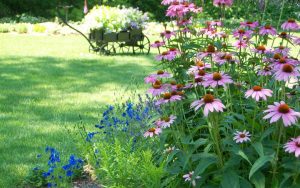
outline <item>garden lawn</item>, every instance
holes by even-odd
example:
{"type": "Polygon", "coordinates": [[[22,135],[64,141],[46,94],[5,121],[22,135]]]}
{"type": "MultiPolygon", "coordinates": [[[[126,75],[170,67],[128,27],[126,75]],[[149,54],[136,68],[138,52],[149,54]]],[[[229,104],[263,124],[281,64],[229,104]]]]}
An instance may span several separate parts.
{"type": "Polygon", "coordinates": [[[57,148],[62,154],[74,152],[74,143],[68,136],[67,129],[71,129],[82,122],[91,130],[101,116],[101,109],[104,105],[112,103],[115,97],[125,95],[132,92],[143,92],[143,86],[137,90],[137,85],[142,83],[144,76],[154,70],[153,56],[121,56],[105,57],[88,53],[88,45],[82,37],[78,36],[35,36],[8,34],[0,34],[0,41],[0,187],[20,187],[28,171],[32,169],[37,161],[36,154],[44,154],[44,150],[47,145],[57,148]]]}

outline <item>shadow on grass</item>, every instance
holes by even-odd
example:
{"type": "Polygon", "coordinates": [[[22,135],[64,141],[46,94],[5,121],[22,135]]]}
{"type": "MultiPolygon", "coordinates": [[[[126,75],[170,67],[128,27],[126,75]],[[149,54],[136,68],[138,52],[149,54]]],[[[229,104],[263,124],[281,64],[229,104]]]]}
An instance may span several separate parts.
{"type": "Polygon", "coordinates": [[[143,79],[145,75],[153,70],[151,63],[152,60],[150,56],[140,56],[136,57],[126,56],[118,56],[95,58],[82,58],[76,59],[45,57],[39,57],[5,56],[0,58],[0,89],[1,93],[0,98],[0,170],[3,175],[0,179],[0,187],[3,187],[20,185],[28,171],[34,164],[34,158],[39,151],[47,145],[51,145],[55,147],[69,151],[74,144],[68,138],[65,127],[71,127],[80,122],[82,117],[84,123],[92,127],[99,119],[101,106],[107,104],[107,100],[113,98],[115,89],[125,88],[132,85],[132,79],[139,83],[143,83],[143,79]]]}

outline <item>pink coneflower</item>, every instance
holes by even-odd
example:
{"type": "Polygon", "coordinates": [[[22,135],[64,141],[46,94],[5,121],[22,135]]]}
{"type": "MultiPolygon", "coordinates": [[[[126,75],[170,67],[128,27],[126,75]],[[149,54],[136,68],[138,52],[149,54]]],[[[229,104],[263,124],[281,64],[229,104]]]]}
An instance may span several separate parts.
{"type": "Polygon", "coordinates": [[[273,53],[277,54],[275,53],[279,54],[282,54],[282,56],[288,56],[290,49],[286,47],[282,46],[278,46],[280,47],[275,48],[273,52],[273,53]]]}
{"type": "Polygon", "coordinates": [[[276,29],[269,25],[268,25],[261,27],[259,31],[259,34],[262,35],[271,35],[275,36],[277,33],[276,29]]]}
{"type": "Polygon", "coordinates": [[[251,97],[250,96],[257,101],[261,100],[259,99],[267,100],[267,96],[270,97],[272,96],[273,91],[269,89],[265,89],[260,86],[254,86],[253,88],[247,91],[246,90],[245,97],[247,98],[251,97]]]}
{"type": "Polygon", "coordinates": [[[191,104],[191,108],[193,108],[197,111],[200,107],[204,105],[204,116],[208,116],[209,111],[210,112],[215,112],[213,111],[219,112],[223,112],[223,110],[225,107],[222,103],[220,99],[215,99],[213,95],[209,94],[205,94],[201,100],[197,100],[195,101],[191,104]]]}
{"type": "Polygon", "coordinates": [[[169,39],[173,36],[176,36],[176,33],[172,31],[167,30],[163,32],[162,31],[161,36],[167,38],[165,39],[169,39]]]}
{"type": "Polygon", "coordinates": [[[228,6],[228,7],[232,6],[233,2],[233,0],[214,0],[213,3],[214,6],[228,6]]]}
{"type": "Polygon", "coordinates": [[[174,60],[176,57],[177,56],[173,53],[169,53],[171,52],[168,51],[164,52],[160,54],[155,57],[156,60],[159,61],[165,60],[170,61],[174,60]]]}
{"type": "Polygon", "coordinates": [[[296,123],[298,118],[300,117],[300,113],[295,111],[288,106],[285,102],[281,101],[280,103],[276,102],[275,101],[274,105],[270,105],[268,106],[268,110],[265,110],[264,113],[268,113],[267,115],[263,117],[263,119],[267,119],[271,118],[270,123],[272,123],[276,122],[281,118],[282,118],[284,126],[287,127],[292,125],[296,123]]]}
{"type": "Polygon", "coordinates": [[[144,78],[145,83],[155,83],[157,79],[157,78],[152,75],[150,75],[144,78]]]}
{"type": "Polygon", "coordinates": [[[165,45],[165,42],[163,41],[155,41],[152,45],[151,43],[151,47],[156,48],[158,48],[165,45]]]}
{"type": "Polygon", "coordinates": [[[157,127],[153,128],[155,127],[149,129],[144,133],[144,137],[152,137],[156,135],[159,135],[162,131],[162,129],[157,127]]]}
{"type": "Polygon", "coordinates": [[[251,38],[251,36],[253,32],[254,31],[242,29],[237,29],[233,32],[233,36],[240,39],[240,40],[246,37],[247,38],[251,38]]]}
{"type": "Polygon", "coordinates": [[[299,45],[300,45],[300,37],[293,37],[293,40],[294,44],[299,45]]]}
{"type": "Polygon", "coordinates": [[[167,51],[171,54],[176,56],[177,55],[182,53],[176,48],[169,48],[169,51],[167,51]]]}
{"type": "Polygon", "coordinates": [[[167,128],[171,126],[171,123],[172,125],[175,121],[177,117],[173,115],[172,115],[168,117],[165,117],[161,118],[154,123],[159,127],[163,128],[167,128]]]}
{"type": "Polygon", "coordinates": [[[265,46],[261,45],[259,46],[258,46],[252,50],[256,53],[263,54],[265,54],[269,52],[269,50],[267,50],[265,46]]]}
{"type": "Polygon", "coordinates": [[[287,142],[284,146],[285,152],[290,153],[295,153],[295,157],[299,157],[300,155],[300,136],[296,137],[298,138],[292,138],[291,141],[287,142]]]}
{"type": "Polygon", "coordinates": [[[217,64],[222,65],[227,62],[227,63],[231,63],[237,61],[233,59],[232,54],[223,52],[219,52],[221,53],[216,53],[213,59],[213,62],[214,60],[217,64]]]}
{"type": "Polygon", "coordinates": [[[199,70],[199,71],[195,73],[194,77],[196,78],[194,79],[203,78],[206,74],[207,73],[203,70],[199,70]]]}
{"type": "Polygon", "coordinates": [[[199,60],[198,59],[195,66],[190,66],[192,67],[188,69],[187,73],[189,74],[193,74],[198,73],[199,70],[210,69],[211,67],[212,66],[208,63],[204,63],[203,61],[199,60]]]}
{"type": "Polygon", "coordinates": [[[222,22],[219,20],[212,20],[214,21],[210,21],[209,24],[211,26],[222,26],[222,22]]]}
{"type": "Polygon", "coordinates": [[[161,70],[159,70],[159,72],[158,70],[156,74],[151,74],[157,78],[171,78],[172,76],[173,75],[165,71],[161,70]]]}
{"type": "Polygon", "coordinates": [[[154,96],[156,96],[162,94],[164,91],[165,93],[165,90],[163,86],[162,85],[161,81],[157,80],[156,79],[155,83],[152,84],[152,88],[148,89],[147,93],[152,94],[154,96]]]}
{"type": "Polygon", "coordinates": [[[282,68],[283,65],[288,64],[289,64],[294,67],[295,66],[299,63],[298,62],[297,60],[284,57],[282,57],[278,59],[275,58],[276,53],[274,56],[273,66],[276,71],[277,68],[277,70],[282,68]]]}
{"type": "Polygon", "coordinates": [[[179,26],[183,26],[187,27],[188,25],[192,24],[192,20],[190,19],[182,19],[178,21],[177,22],[178,27],[179,26]]]}
{"type": "Polygon", "coordinates": [[[204,81],[203,77],[198,77],[194,79],[194,83],[190,84],[191,88],[192,87],[202,86],[204,81]]]}
{"type": "Polygon", "coordinates": [[[184,180],[187,181],[192,181],[192,185],[195,186],[196,186],[196,181],[195,180],[202,178],[199,176],[194,177],[194,180],[192,180],[194,175],[194,171],[192,171],[187,174],[183,175],[184,180]]]}
{"type": "Polygon", "coordinates": [[[251,138],[251,134],[247,131],[245,130],[241,132],[239,131],[237,131],[233,134],[235,135],[233,139],[236,143],[241,143],[251,141],[250,136],[251,138]]]}
{"type": "Polygon", "coordinates": [[[201,60],[202,59],[207,56],[212,55],[215,53],[216,53],[216,49],[214,45],[210,44],[210,46],[209,44],[204,52],[200,52],[197,54],[197,58],[201,60]]]}
{"type": "Polygon", "coordinates": [[[253,29],[259,26],[259,24],[256,20],[256,22],[247,21],[245,22],[241,22],[240,25],[244,27],[248,27],[252,29],[253,29]]]}
{"type": "Polygon", "coordinates": [[[289,30],[289,31],[293,30],[295,31],[300,29],[300,27],[294,19],[289,19],[281,25],[281,28],[284,30],[289,30]]]}
{"type": "Polygon", "coordinates": [[[270,66],[265,66],[265,67],[260,70],[259,70],[257,74],[263,76],[268,76],[273,74],[272,69],[270,66]]]}
{"type": "Polygon", "coordinates": [[[233,83],[233,81],[230,76],[227,76],[229,75],[222,73],[224,72],[219,73],[221,72],[214,72],[216,73],[209,74],[204,77],[204,79],[203,86],[205,87],[209,87],[209,86],[213,88],[218,87],[216,86],[221,86],[226,87],[226,83],[227,84],[233,83]]]}
{"type": "Polygon", "coordinates": [[[235,42],[234,45],[235,47],[239,49],[242,48],[247,48],[248,44],[248,41],[246,40],[239,40],[235,42]]]}
{"type": "Polygon", "coordinates": [[[289,35],[285,32],[280,32],[282,33],[278,34],[278,37],[284,39],[291,39],[291,35],[289,35]]]}
{"type": "Polygon", "coordinates": [[[298,78],[296,77],[300,76],[299,71],[298,69],[290,64],[286,63],[287,64],[282,65],[280,69],[276,71],[274,75],[276,80],[281,81],[289,81],[290,78],[298,78]]]}
{"type": "Polygon", "coordinates": [[[161,99],[158,100],[155,104],[158,106],[162,104],[169,103],[167,102],[172,102],[182,100],[183,97],[179,94],[181,93],[175,92],[170,92],[172,93],[166,92],[168,93],[164,93],[161,99]]]}

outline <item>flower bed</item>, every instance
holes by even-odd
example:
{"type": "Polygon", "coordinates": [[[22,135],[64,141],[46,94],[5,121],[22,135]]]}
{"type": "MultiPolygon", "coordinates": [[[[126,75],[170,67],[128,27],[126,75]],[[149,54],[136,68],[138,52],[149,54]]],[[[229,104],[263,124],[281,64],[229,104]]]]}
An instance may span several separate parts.
{"type": "MultiPolygon", "coordinates": [[[[299,173],[300,139],[300,125],[298,120],[300,116],[300,96],[299,69],[300,63],[298,59],[300,40],[291,33],[300,29],[299,24],[293,19],[286,20],[281,26],[282,32],[267,23],[260,23],[256,21],[246,21],[241,23],[239,27],[231,31],[223,25],[224,13],[221,20],[211,20],[204,23],[198,22],[193,16],[201,13],[202,9],[187,1],[163,0],[163,4],[168,6],[166,15],[176,21],[176,30],[166,30],[161,33],[161,39],[152,44],[152,48],[157,48],[159,53],[156,57],[161,70],[145,77],[145,83],[149,85],[146,98],[134,98],[126,103],[108,107],[100,121],[92,132],[86,131],[86,127],[78,127],[83,141],[80,145],[85,164],[91,177],[109,187],[222,187],[226,188],[239,187],[298,187],[300,183],[299,173]]],[[[233,0],[214,0],[215,7],[223,13],[232,6],[233,0]]]]}

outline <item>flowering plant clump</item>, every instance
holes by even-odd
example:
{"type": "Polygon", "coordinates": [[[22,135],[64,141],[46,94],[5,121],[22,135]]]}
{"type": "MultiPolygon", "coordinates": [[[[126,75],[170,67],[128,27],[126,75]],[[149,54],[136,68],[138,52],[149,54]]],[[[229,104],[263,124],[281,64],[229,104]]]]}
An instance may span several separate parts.
{"type": "Polygon", "coordinates": [[[37,154],[38,163],[43,162],[44,159],[47,159],[47,165],[39,165],[33,168],[30,174],[27,179],[27,183],[35,187],[64,187],[69,186],[73,178],[78,177],[83,170],[84,161],[80,158],[79,158],[72,154],[66,162],[62,161],[60,152],[54,148],[47,146],[45,150],[45,154],[37,154]]]}
{"type": "Polygon", "coordinates": [[[95,6],[85,17],[83,21],[90,29],[99,29],[103,30],[107,33],[114,32],[119,32],[124,30],[133,29],[139,29],[144,28],[148,20],[149,19],[147,14],[135,8],[129,7],[131,8],[119,7],[97,6],[95,6]]]}
{"type": "Polygon", "coordinates": [[[164,183],[171,187],[185,187],[189,185],[195,187],[213,187],[219,185],[223,187],[296,187],[300,185],[299,171],[300,141],[300,82],[299,39],[293,35],[293,31],[300,31],[298,20],[291,19],[282,22],[281,31],[267,22],[251,20],[242,22],[239,27],[231,31],[224,26],[225,13],[233,4],[234,0],[213,0],[215,7],[220,10],[221,20],[211,20],[204,22],[196,19],[203,9],[191,1],[165,0],[161,4],[167,6],[166,16],[175,21],[173,29],[165,28],[160,37],[151,47],[158,49],[158,54],[155,59],[160,62],[161,70],[146,77],[144,82],[150,86],[147,92],[156,100],[155,104],[164,112],[166,117],[176,117],[171,126],[153,126],[144,135],[147,140],[159,137],[161,141],[160,145],[169,147],[161,147],[161,157],[167,160],[166,169],[169,174],[166,178],[164,183]]]}

